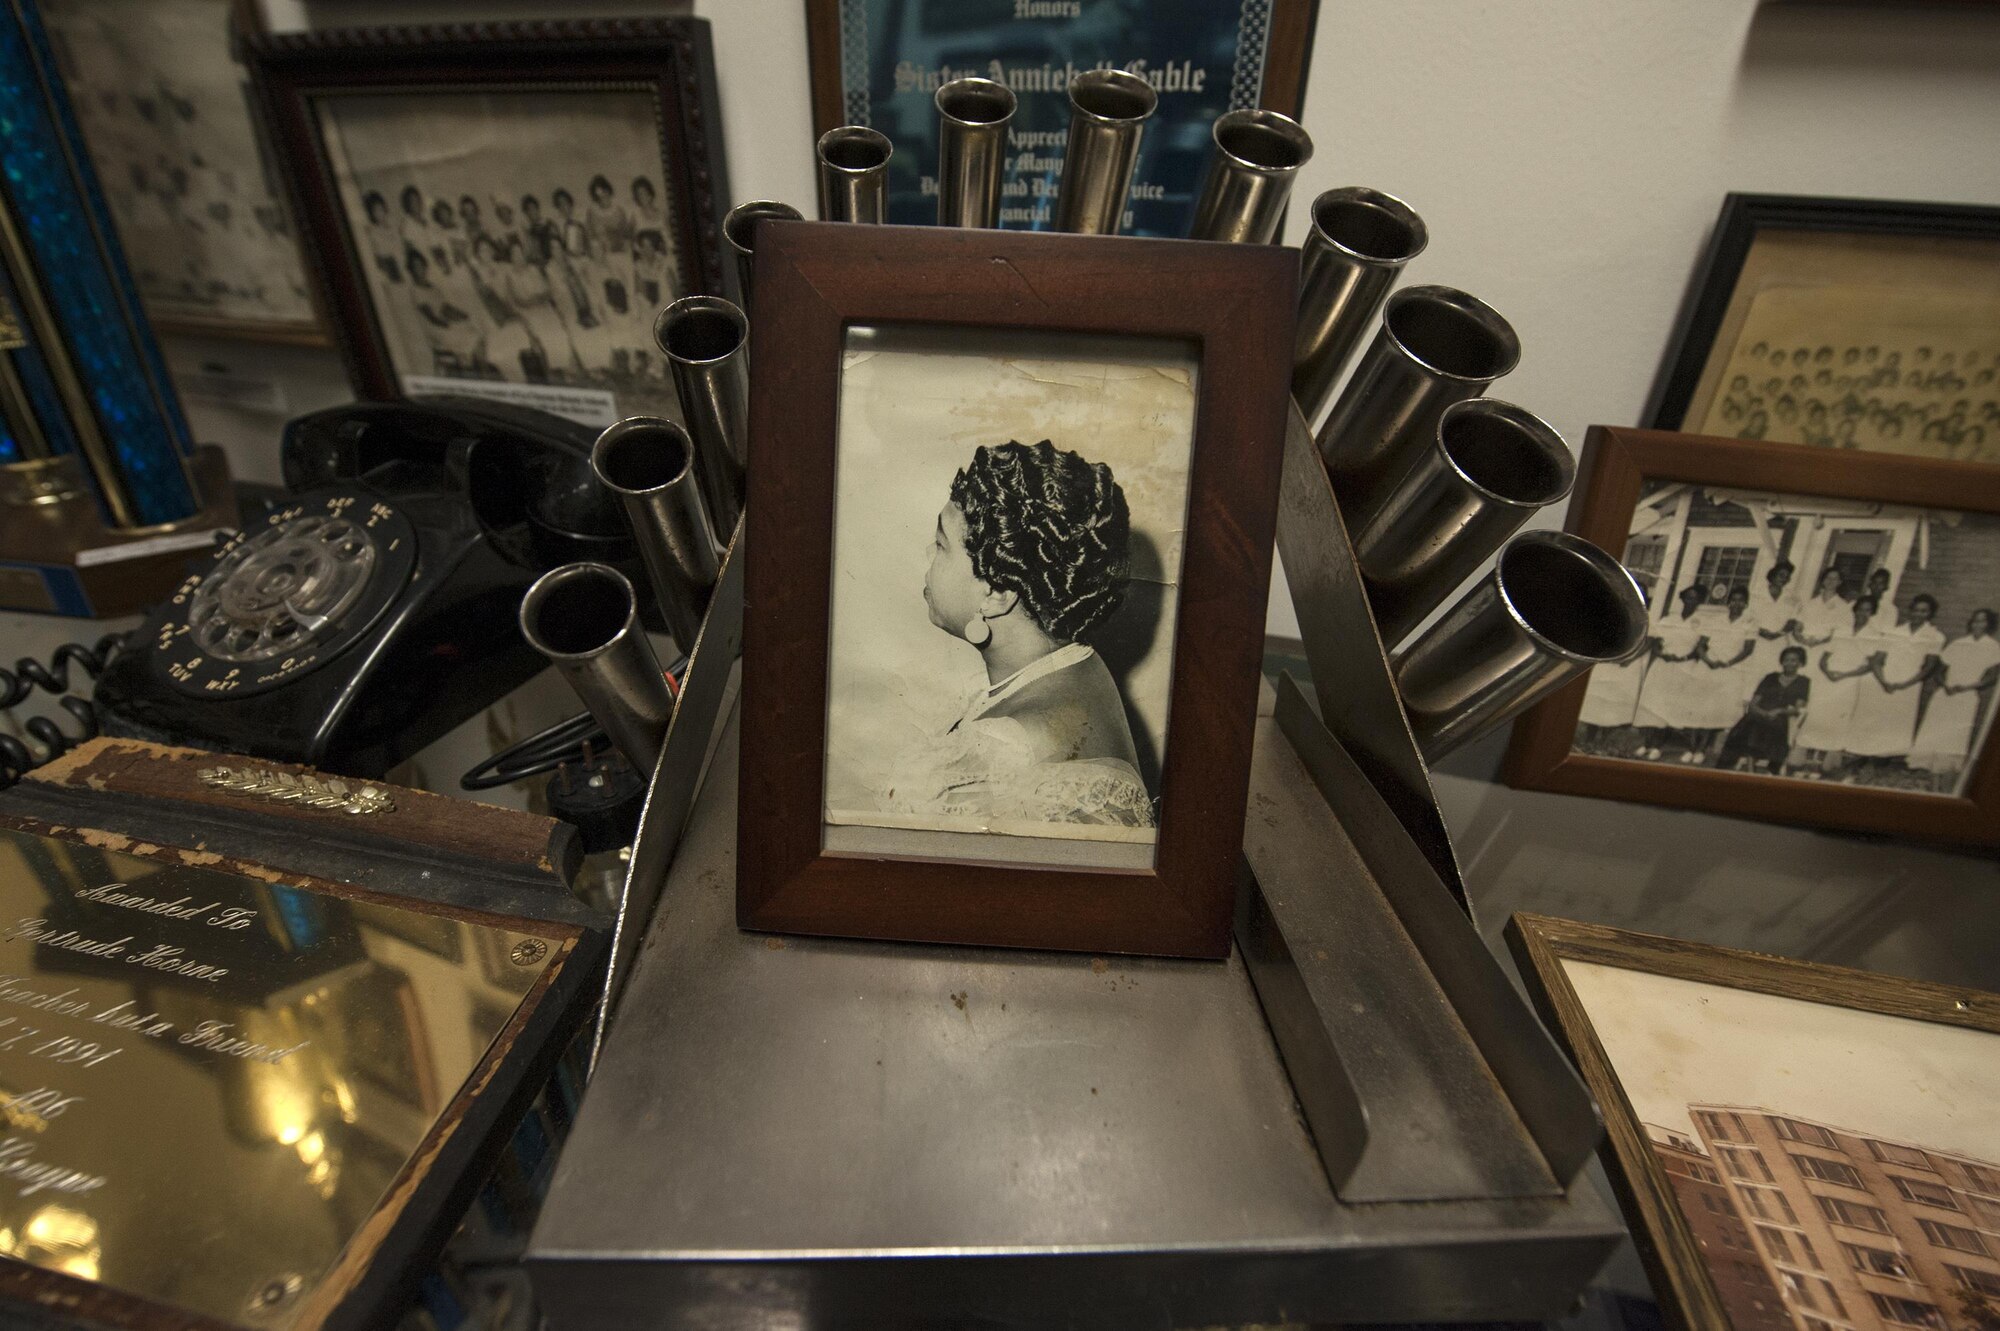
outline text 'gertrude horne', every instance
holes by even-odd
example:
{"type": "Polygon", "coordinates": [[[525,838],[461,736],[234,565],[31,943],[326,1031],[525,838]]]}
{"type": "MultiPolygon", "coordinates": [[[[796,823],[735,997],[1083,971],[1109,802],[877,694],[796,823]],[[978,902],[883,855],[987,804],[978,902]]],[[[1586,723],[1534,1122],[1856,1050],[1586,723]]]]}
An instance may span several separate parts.
{"type": "Polygon", "coordinates": [[[118,959],[150,969],[213,983],[229,973],[229,968],[199,963],[185,958],[184,949],[166,944],[138,945],[144,951],[127,951],[133,936],[110,940],[93,939],[74,931],[52,926],[44,919],[30,918],[19,921],[0,941],[12,941],[25,938],[39,945],[90,955],[109,960],[118,959]]]}

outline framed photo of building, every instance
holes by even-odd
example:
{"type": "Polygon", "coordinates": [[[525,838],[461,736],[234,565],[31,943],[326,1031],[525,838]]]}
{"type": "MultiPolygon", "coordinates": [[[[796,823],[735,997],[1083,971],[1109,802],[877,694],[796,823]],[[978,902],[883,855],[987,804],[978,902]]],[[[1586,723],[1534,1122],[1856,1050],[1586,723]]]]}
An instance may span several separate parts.
{"type": "Polygon", "coordinates": [[[1567,528],[1621,555],[1647,598],[1652,627],[1644,650],[1623,665],[1597,668],[1526,713],[1515,728],[1504,777],[1516,785],[1939,840],[2000,843],[2000,770],[1993,733],[1996,686],[2000,686],[2000,472],[1982,465],[1860,453],[1832,456],[1813,448],[1596,426],[1589,434],[1567,528]]]}
{"type": "Polygon", "coordinates": [[[257,8],[240,0],[40,0],[39,7],[65,86],[136,284],[154,327],[165,332],[320,346],[328,341],[317,316],[296,233],[262,135],[247,71],[234,51],[235,24],[255,30],[257,8]]]}
{"type": "Polygon", "coordinates": [[[1048,231],[1061,171],[1070,112],[1066,91],[1075,72],[1114,66],[1145,76],[1161,93],[1158,109],[1146,127],[1123,229],[1124,235],[1186,237],[1211,151],[1210,127],[1227,111],[1261,107],[1300,117],[1319,0],[1252,0],[1224,5],[1197,0],[1159,0],[1140,6],[1121,0],[806,0],[816,134],[846,123],[873,127],[888,136],[897,149],[889,168],[888,221],[902,225],[937,221],[938,118],[933,98],[941,84],[971,74],[1005,83],[1019,99],[1006,150],[1000,227],[1048,231]]]}
{"type": "Polygon", "coordinates": [[[751,928],[934,941],[1221,957],[1227,953],[1284,427],[1287,310],[1296,256],[1275,247],[783,222],[760,239],[751,383],[785,387],[752,395],[746,605],[738,919],[751,928]]]}
{"type": "Polygon", "coordinates": [[[542,408],[596,426],[633,414],[679,415],[669,373],[651,335],[659,310],[682,294],[721,290],[720,217],[727,200],[709,29],[695,18],[478,23],[424,28],[331,30],[267,35],[251,41],[251,62],[323,294],[357,394],[376,401],[427,392],[469,393],[542,408]]]}
{"type": "Polygon", "coordinates": [[[1671,1326],[1756,1331],[1984,1327],[2000,1314],[2000,1119],[1991,1110],[2000,1092],[2000,996],[1533,915],[1516,914],[1506,932],[1531,996],[1595,1094],[1607,1123],[1604,1163],[1671,1326]]]}
{"type": "Polygon", "coordinates": [[[1707,435],[2000,464],[2000,207],[1744,194],[1729,194],[1699,270],[1694,295],[1674,339],[1646,422],[1653,427],[1707,435]]]}

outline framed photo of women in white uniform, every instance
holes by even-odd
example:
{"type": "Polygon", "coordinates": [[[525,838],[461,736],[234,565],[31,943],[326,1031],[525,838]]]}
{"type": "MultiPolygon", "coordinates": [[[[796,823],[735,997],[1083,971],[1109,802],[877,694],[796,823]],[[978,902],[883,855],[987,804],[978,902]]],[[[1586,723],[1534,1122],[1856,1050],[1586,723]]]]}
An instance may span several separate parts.
{"type": "Polygon", "coordinates": [[[751,928],[950,942],[1219,957],[1229,946],[1284,425],[1286,336],[1296,255],[1276,248],[949,229],[778,223],[760,237],[753,338],[744,655],[738,921],[751,928]]]}
{"type": "Polygon", "coordinates": [[[1597,426],[1589,436],[1568,528],[1622,554],[1647,598],[1651,626],[1644,650],[1620,666],[1600,667],[1529,712],[1517,725],[1505,772],[1512,784],[1939,840],[2000,843],[2000,765],[1993,737],[2000,668],[2000,474],[1984,465],[1597,426]]]}
{"type": "Polygon", "coordinates": [[[708,26],[695,18],[489,22],[441,27],[326,30],[255,35],[247,42],[250,63],[323,299],[358,396],[378,400],[434,393],[470,394],[530,406],[600,427],[630,415],[679,416],[670,371],[652,333],[661,309],[679,296],[722,290],[719,220],[727,199],[708,26]]]}

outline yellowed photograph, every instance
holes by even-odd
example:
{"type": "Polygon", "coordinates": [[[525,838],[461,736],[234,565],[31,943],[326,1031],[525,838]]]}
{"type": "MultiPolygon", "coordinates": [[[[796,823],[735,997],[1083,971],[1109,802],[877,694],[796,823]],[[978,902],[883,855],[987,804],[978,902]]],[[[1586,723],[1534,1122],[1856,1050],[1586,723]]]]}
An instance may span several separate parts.
{"type": "Polygon", "coordinates": [[[1152,863],[1192,448],[1197,361],[1192,347],[1153,340],[899,328],[851,329],[844,352],[836,481],[825,812],[828,849],[1139,867],[1152,863]]]}
{"type": "Polygon", "coordinates": [[[246,333],[311,333],[316,322],[297,240],[251,118],[247,73],[230,50],[230,0],[45,0],[41,7],[67,90],[139,290],[154,319],[190,321],[246,333]]]}
{"type": "Polygon", "coordinates": [[[1565,958],[1560,964],[1658,1163],[1735,1331],[1889,1331],[1980,1326],[2000,1305],[2000,1039],[1988,1032],[1565,958]]]}
{"type": "Polygon", "coordinates": [[[2000,464],[2000,240],[1842,234],[1775,230],[1758,233],[1747,256],[1682,426],[1692,433],[2000,464]]]}

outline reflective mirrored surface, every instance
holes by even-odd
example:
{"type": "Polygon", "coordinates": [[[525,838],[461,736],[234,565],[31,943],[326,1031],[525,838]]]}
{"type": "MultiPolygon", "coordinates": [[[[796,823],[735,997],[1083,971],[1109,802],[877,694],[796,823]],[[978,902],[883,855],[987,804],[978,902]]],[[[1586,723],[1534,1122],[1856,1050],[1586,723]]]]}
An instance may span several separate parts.
{"type": "Polygon", "coordinates": [[[327,1271],[378,1206],[543,971],[562,953],[562,941],[450,917],[437,908],[347,898],[190,863],[219,857],[172,851],[179,859],[152,858],[0,829],[0,1254],[231,1322],[285,1328],[334,1299],[327,1271]]]}

